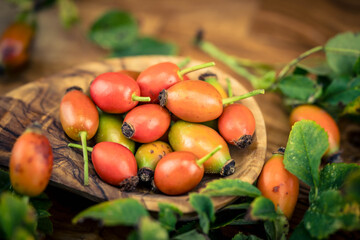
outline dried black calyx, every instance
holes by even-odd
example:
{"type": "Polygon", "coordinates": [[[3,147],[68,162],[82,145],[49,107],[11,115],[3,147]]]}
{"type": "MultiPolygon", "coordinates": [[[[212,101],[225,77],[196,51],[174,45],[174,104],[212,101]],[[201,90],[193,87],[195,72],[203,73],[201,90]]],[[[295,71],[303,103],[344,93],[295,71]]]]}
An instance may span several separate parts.
{"type": "Polygon", "coordinates": [[[278,151],[274,151],[273,154],[278,154],[283,155],[285,152],[285,147],[280,147],[276,150],[278,151]]]}
{"type": "Polygon", "coordinates": [[[75,90],[83,92],[83,89],[81,87],[77,86],[72,86],[68,88],[65,90],[65,93],[67,93],[73,90],[75,90]]]}
{"type": "Polygon", "coordinates": [[[243,136],[238,139],[239,140],[234,141],[235,144],[238,148],[243,149],[247,147],[251,144],[253,140],[253,136],[251,135],[243,135],[243,136]]]}
{"type": "Polygon", "coordinates": [[[145,167],[141,168],[140,168],[138,172],[138,176],[140,179],[140,181],[145,182],[149,182],[153,179],[154,173],[154,171],[149,168],[145,167]]]}
{"type": "Polygon", "coordinates": [[[200,80],[205,81],[206,79],[213,78],[218,79],[216,74],[211,72],[206,72],[202,74],[198,77],[199,79],[200,80]]]}
{"type": "Polygon", "coordinates": [[[162,107],[164,107],[166,105],[167,101],[167,90],[163,89],[160,93],[158,97],[159,102],[162,107]]]}
{"type": "Polygon", "coordinates": [[[135,131],[132,125],[126,122],[124,122],[121,128],[122,130],[123,135],[128,138],[130,138],[134,135],[135,131]]]}
{"type": "Polygon", "coordinates": [[[223,167],[220,172],[220,175],[223,177],[231,175],[235,172],[235,163],[234,159],[231,159],[227,161],[223,167]]]}
{"type": "Polygon", "coordinates": [[[123,191],[130,192],[135,190],[137,185],[138,185],[139,181],[139,177],[137,176],[133,176],[123,180],[119,185],[120,190],[123,191]]]}

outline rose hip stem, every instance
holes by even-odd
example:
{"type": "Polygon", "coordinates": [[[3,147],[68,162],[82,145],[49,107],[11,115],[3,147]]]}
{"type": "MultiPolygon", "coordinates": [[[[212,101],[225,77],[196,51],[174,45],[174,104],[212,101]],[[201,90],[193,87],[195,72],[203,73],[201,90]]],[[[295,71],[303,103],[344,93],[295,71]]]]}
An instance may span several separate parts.
{"type": "Polygon", "coordinates": [[[259,89],[246,93],[242,95],[230,97],[222,100],[223,105],[224,104],[229,104],[230,102],[230,104],[236,101],[237,101],[250,97],[260,94],[264,94],[265,92],[265,90],[263,89],[259,89]]]}

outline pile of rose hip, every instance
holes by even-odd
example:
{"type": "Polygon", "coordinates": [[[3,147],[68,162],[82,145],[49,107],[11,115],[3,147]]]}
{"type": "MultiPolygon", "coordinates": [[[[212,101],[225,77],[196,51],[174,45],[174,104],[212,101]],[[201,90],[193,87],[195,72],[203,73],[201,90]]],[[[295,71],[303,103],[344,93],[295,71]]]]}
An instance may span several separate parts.
{"type": "Polygon", "coordinates": [[[90,91],[91,99],[76,87],[70,88],[63,98],[60,107],[60,118],[63,129],[71,139],[82,142],[82,146],[72,143],[68,146],[83,148],[84,162],[84,185],[89,184],[88,175],[88,160],[87,151],[92,151],[91,159],[96,172],[102,180],[112,185],[119,186],[121,190],[129,191],[134,189],[138,182],[149,182],[163,193],[170,195],[177,195],[185,193],[196,187],[203,177],[204,172],[225,176],[235,173],[235,163],[229,152],[228,143],[244,148],[251,144],[255,128],[255,120],[253,114],[246,106],[233,102],[264,92],[260,89],[243,95],[228,98],[227,94],[216,79],[216,74],[203,74],[199,80],[191,80],[184,74],[206,67],[213,66],[215,63],[207,63],[181,70],[178,66],[170,62],[163,62],[151,66],[140,73],[130,71],[108,72],[98,76],[90,83],[90,91]],[[87,147],[87,141],[95,136],[97,144],[93,148],[87,147]],[[139,146],[135,152],[135,143],[139,146]]]}

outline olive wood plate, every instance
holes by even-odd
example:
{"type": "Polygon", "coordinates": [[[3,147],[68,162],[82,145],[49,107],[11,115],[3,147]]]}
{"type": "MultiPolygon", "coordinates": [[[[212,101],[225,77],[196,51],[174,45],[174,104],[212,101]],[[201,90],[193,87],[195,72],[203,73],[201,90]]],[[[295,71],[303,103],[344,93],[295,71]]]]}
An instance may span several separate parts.
{"type": "MultiPolygon", "coordinates": [[[[140,71],[153,64],[165,61],[170,61],[177,64],[185,58],[179,57],[157,56],[140,56],[134,57],[118,58],[84,64],[25,85],[0,97],[0,165],[7,167],[9,162],[12,146],[28,125],[35,121],[40,123],[53,148],[54,162],[50,184],[70,191],[95,201],[103,201],[121,198],[133,198],[138,200],[149,210],[158,212],[158,202],[164,202],[174,204],[184,213],[191,214],[194,210],[189,203],[189,195],[169,196],[159,193],[154,193],[144,188],[139,188],[133,192],[122,192],[116,186],[112,186],[102,181],[97,175],[91,163],[89,165],[89,186],[83,186],[83,160],[81,150],[69,148],[67,144],[72,141],[65,134],[61,127],[59,116],[59,104],[67,88],[76,85],[87,91],[90,83],[97,75],[105,72],[116,71],[124,69],[140,71]]],[[[231,154],[236,163],[236,170],[234,174],[227,177],[233,179],[237,178],[250,183],[254,182],[260,174],[264,162],[267,142],[265,125],[262,113],[254,98],[250,98],[240,101],[250,108],[256,119],[256,132],[252,145],[243,151],[231,146],[230,147],[231,154]]],[[[197,79],[200,74],[209,71],[216,73],[221,84],[226,88],[226,77],[231,80],[234,95],[239,95],[248,92],[238,81],[215,67],[204,70],[200,70],[187,75],[192,79],[197,79]]],[[[234,197],[214,197],[213,202],[216,210],[237,199],[234,197]]],[[[196,192],[205,187],[206,183],[220,177],[213,175],[205,175],[200,184],[192,191],[196,192]]],[[[203,62],[192,60],[187,66],[196,65],[203,62]]]]}

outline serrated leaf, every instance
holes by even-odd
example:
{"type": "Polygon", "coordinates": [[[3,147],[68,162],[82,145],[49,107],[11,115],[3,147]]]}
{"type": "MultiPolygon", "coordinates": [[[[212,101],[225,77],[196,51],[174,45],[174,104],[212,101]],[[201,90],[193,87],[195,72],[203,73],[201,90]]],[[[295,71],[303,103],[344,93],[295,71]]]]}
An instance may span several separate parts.
{"type": "Polygon", "coordinates": [[[176,55],[178,51],[178,49],[176,45],[172,43],[160,41],[156,39],[148,37],[143,37],[135,40],[131,45],[126,48],[117,50],[115,50],[111,53],[109,57],[122,57],[127,56],[148,55],[176,55]]]}
{"type": "Polygon", "coordinates": [[[205,188],[201,190],[201,193],[210,196],[214,197],[217,196],[241,196],[256,197],[261,195],[261,191],[251,184],[240,180],[238,179],[218,179],[220,180],[215,180],[208,183],[205,188]]]}
{"type": "Polygon", "coordinates": [[[309,120],[301,120],[294,124],[290,133],[284,156],[284,161],[285,168],[305,183],[311,187],[318,187],[320,179],[319,168],[322,156],[323,156],[327,149],[329,144],[328,139],[328,135],[322,127],[313,121],[309,120]]]}
{"type": "Polygon", "coordinates": [[[76,4],[71,0],[58,0],[59,10],[60,18],[63,26],[67,28],[71,27],[71,26],[79,20],[78,11],[76,4]]]}
{"type": "Polygon", "coordinates": [[[284,95],[293,99],[297,99],[303,101],[307,101],[310,97],[314,95],[317,89],[316,83],[310,79],[305,76],[301,75],[291,75],[284,78],[279,82],[278,86],[281,91],[284,95]]]}
{"type": "Polygon", "coordinates": [[[25,201],[25,198],[21,198],[8,192],[5,192],[0,195],[0,234],[2,231],[5,235],[5,239],[17,239],[19,233],[27,233],[27,235],[35,237],[36,231],[36,216],[35,211],[31,205],[27,204],[27,201],[25,201]]]}
{"type": "Polygon", "coordinates": [[[252,219],[257,220],[274,220],[276,219],[278,214],[277,213],[275,209],[275,207],[272,201],[269,199],[262,196],[258,196],[251,204],[251,210],[250,212],[252,219]]]}
{"type": "Polygon", "coordinates": [[[72,222],[76,223],[85,218],[89,218],[101,221],[105,226],[112,226],[121,225],[132,226],[138,223],[139,219],[144,216],[148,216],[149,214],[145,208],[137,200],[131,199],[119,199],[111,201],[105,202],[93,206],[81,212],[73,218],[72,222]]]}
{"type": "Polygon", "coordinates": [[[199,233],[194,229],[194,230],[189,231],[176,236],[173,238],[171,239],[176,240],[189,240],[187,239],[196,240],[205,240],[207,239],[204,235],[199,233]]]}
{"type": "MultiPolygon", "coordinates": [[[[334,190],[338,190],[342,188],[346,178],[350,175],[349,174],[355,171],[360,169],[360,166],[356,164],[338,163],[334,163],[332,164],[328,164],[321,170],[320,175],[320,183],[317,192],[319,194],[324,191],[332,189],[334,190]]],[[[314,200],[315,189],[311,189],[309,196],[310,200],[310,201],[314,200]]]]}
{"type": "Polygon", "coordinates": [[[169,231],[175,230],[175,227],[179,216],[182,216],[182,213],[178,208],[171,204],[165,203],[161,203],[161,202],[158,204],[159,208],[159,215],[158,219],[159,221],[163,226],[165,228],[169,231]]]}
{"type": "Polygon", "coordinates": [[[147,216],[146,217],[142,217],[139,222],[137,234],[139,240],[154,240],[152,239],[161,240],[166,240],[169,238],[168,233],[161,225],[160,223],[154,220],[147,216]]]}
{"type": "Polygon", "coordinates": [[[310,206],[303,219],[305,227],[312,237],[319,238],[326,238],[331,234],[341,229],[346,229],[350,230],[356,226],[360,225],[359,217],[357,217],[354,213],[348,212],[344,212],[344,207],[346,203],[341,195],[340,191],[336,190],[328,190],[322,192],[314,201],[310,206]]]}
{"type": "Polygon", "coordinates": [[[204,233],[208,234],[210,227],[210,223],[214,221],[215,219],[215,210],[213,204],[211,200],[208,196],[200,194],[195,193],[191,193],[193,194],[190,194],[190,203],[195,210],[198,214],[200,224],[201,228],[204,233]]]}
{"type": "Polygon", "coordinates": [[[252,235],[246,235],[241,232],[239,232],[239,233],[235,235],[232,239],[233,240],[261,240],[261,238],[256,237],[258,236],[252,235]]]}
{"type": "Polygon", "coordinates": [[[360,55],[360,34],[348,32],[347,33],[343,33],[335,36],[328,41],[325,46],[325,50],[328,64],[333,70],[335,72],[339,74],[346,74],[350,75],[353,71],[353,67],[356,61],[360,55]]]}
{"type": "Polygon", "coordinates": [[[130,46],[136,39],[138,34],[138,26],[136,21],[134,17],[128,12],[120,11],[113,10],[106,13],[99,18],[91,27],[89,33],[89,38],[96,43],[102,47],[106,49],[123,49],[130,46]]]}

